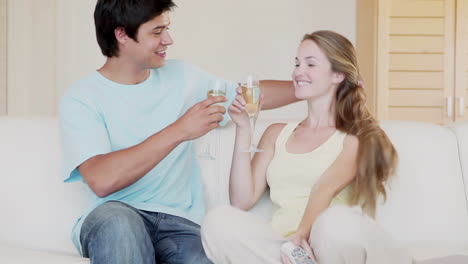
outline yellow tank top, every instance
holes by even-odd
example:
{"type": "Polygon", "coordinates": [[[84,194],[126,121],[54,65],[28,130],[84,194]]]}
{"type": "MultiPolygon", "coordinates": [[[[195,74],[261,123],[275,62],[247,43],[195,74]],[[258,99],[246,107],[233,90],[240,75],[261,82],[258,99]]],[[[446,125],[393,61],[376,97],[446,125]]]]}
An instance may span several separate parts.
{"type": "MultiPolygon", "coordinates": [[[[287,152],[285,146],[288,139],[299,123],[288,123],[279,134],[275,144],[275,153],[267,170],[267,180],[270,190],[270,197],[275,207],[271,223],[273,228],[285,236],[295,233],[301,221],[310,196],[311,188],[323,173],[329,168],[339,155],[343,148],[343,144],[346,134],[338,130],[322,144],[311,152],[300,154],[294,154],[287,152]]],[[[347,204],[347,187],[332,200],[332,204],[347,204]]]]}

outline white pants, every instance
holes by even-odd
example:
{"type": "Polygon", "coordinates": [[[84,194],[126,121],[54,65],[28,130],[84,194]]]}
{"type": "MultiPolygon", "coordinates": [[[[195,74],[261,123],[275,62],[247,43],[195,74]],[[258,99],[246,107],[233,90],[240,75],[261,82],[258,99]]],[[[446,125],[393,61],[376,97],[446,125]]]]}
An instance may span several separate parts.
{"type": "MultiPolygon", "coordinates": [[[[396,242],[372,219],[363,213],[358,207],[334,206],[323,212],[316,220],[311,231],[309,242],[319,264],[412,264],[412,259],[407,250],[398,246],[396,242]]],[[[272,228],[270,224],[258,218],[251,213],[240,210],[230,206],[223,206],[211,210],[205,218],[201,230],[202,239],[206,254],[216,264],[245,264],[256,263],[281,264],[280,247],[286,240],[272,228]]]]}

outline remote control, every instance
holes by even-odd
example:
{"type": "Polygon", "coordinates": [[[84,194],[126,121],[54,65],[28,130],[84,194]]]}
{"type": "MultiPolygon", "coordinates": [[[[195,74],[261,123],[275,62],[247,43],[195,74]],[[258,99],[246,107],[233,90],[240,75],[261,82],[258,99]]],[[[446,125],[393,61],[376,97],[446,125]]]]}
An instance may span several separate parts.
{"type": "Polygon", "coordinates": [[[293,244],[292,242],[285,242],[281,247],[281,252],[283,252],[289,259],[293,264],[317,264],[317,262],[302,248],[293,244]]]}

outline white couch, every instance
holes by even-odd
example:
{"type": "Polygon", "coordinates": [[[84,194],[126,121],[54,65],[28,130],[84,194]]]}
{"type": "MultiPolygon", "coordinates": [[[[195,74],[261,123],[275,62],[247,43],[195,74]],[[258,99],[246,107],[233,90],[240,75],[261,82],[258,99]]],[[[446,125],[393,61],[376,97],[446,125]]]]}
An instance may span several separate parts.
{"type": "MultiPolygon", "coordinates": [[[[468,166],[468,122],[445,127],[425,123],[388,121],[381,124],[396,147],[400,160],[397,176],[390,184],[389,196],[386,204],[378,208],[377,221],[383,226],[398,240],[408,245],[418,263],[445,264],[455,264],[468,263],[468,204],[467,200],[468,166]]],[[[85,207],[86,203],[83,185],[78,183],[68,184],[62,183],[60,172],[59,132],[57,118],[24,118],[2,117],[0,121],[0,174],[1,178],[0,205],[0,263],[10,264],[25,263],[90,263],[87,259],[80,258],[70,240],[70,232],[73,224],[85,207]]],[[[202,160],[201,165],[206,191],[206,200],[208,207],[228,203],[228,179],[235,126],[231,124],[220,130],[222,144],[216,162],[202,160]]],[[[265,195],[262,201],[253,211],[261,217],[268,218],[272,207],[265,195]]],[[[267,125],[277,121],[273,120],[259,120],[257,138],[267,125]]]]}

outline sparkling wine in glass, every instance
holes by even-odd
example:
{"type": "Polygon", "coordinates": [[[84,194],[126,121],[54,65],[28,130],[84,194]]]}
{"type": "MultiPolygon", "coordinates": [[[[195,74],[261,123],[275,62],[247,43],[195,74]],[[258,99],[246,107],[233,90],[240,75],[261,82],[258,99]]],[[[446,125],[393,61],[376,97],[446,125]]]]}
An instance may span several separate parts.
{"type": "Polygon", "coordinates": [[[246,106],[246,112],[248,113],[251,131],[250,132],[250,145],[248,149],[244,150],[244,152],[262,152],[263,150],[257,148],[254,142],[254,138],[255,126],[258,115],[260,108],[259,106],[260,94],[259,80],[253,75],[247,75],[246,79],[241,85],[242,95],[246,103],[245,108],[246,106]]]}
{"type": "MultiPolygon", "coordinates": [[[[226,96],[226,91],[224,87],[224,90],[220,89],[212,89],[208,90],[207,94],[207,98],[215,96],[226,96]]],[[[217,105],[223,105],[223,103],[216,103],[218,104],[214,104],[217,105]]],[[[223,85],[222,85],[220,86],[225,86],[223,85]]]]}
{"type": "MultiPolygon", "coordinates": [[[[216,151],[219,146],[219,133],[216,128],[214,131],[210,131],[207,135],[207,138],[205,144],[202,149],[204,150],[198,156],[203,159],[212,160],[216,160],[216,151]]],[[[207,94],[207,98],[215,96],[226,96],[226,83],[222,81],[218,80],[212,80],[208,89],[207,94]]],[[[221,102],[214,105],[225,105],[221,102]]]]}

